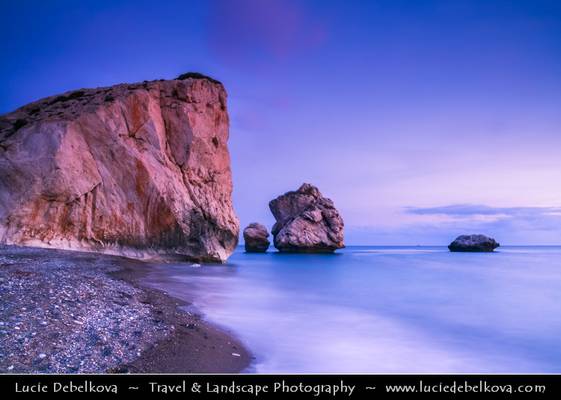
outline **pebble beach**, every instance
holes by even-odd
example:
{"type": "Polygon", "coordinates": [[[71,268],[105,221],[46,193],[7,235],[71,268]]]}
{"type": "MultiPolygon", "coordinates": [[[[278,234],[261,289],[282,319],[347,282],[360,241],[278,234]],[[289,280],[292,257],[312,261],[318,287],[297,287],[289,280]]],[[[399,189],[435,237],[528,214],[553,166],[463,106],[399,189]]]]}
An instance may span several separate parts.
{"type": "Polygon", "coordinates": [[[109,373],[162,372],[240,372],[249,365],[250,355],[234,337],[206,322],[197,314],[181,310],[182,302],[169,296],[165,293],[142,286],[142,278],[148,267],[142,262],[121,257],[57,250],[0,246],[0,373],[109,373]]]}

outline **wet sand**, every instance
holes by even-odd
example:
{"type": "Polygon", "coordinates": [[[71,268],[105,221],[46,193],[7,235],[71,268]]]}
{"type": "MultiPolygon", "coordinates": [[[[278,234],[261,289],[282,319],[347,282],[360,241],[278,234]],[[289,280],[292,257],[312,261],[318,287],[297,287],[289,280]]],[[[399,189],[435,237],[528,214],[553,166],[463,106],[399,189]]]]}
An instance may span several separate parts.
{"type": "Polygon", "coordinates": [[[117,278],[122,279],[141,289],[144,296],[143,301],[153,306],[155,315],[169,326],[175,327],[170,335],[156,343],[133,362],[121,367],[125,371],[136,373],[153,372],[165,372],[169,373],[186,372],[209,372],[229,372],[233,373],[240,372],[249,366],[251,359],[251,355],[235,337],[203,320],[200,315],[184,311],[178,308],[188,304],[183,301],[170,296],[162,291],[142,286],[142,279],[148,271],[148,266],[130,265],[136,263],[126,260],[123,265],[123,269],[113,274],[117,278]]]}
{"type": "Polygon", "coordinates": [[[186,304],[160,291],[143,286],[142,281],[149,267],[143,262],[119,257],[86,253],[8,246],[0,246],[0,373],[141,373],[240,372],[250,365],[251,356],[236,338],[203,320],[200,315],[183,311],[179,307],[186,304]]]}

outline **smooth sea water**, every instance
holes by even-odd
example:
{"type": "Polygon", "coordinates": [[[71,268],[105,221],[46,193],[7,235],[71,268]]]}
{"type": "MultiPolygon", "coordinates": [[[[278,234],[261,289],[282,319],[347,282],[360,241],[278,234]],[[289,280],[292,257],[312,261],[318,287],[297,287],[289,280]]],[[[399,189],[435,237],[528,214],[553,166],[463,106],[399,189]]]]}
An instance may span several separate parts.
{"type": "Polygon", "coordinates": [[[249,372],[345,372],[349,373],[438,372],[561,372],[561,247],[502,247],[493,253],[451,253],[444,247],[349,247],[331,255],[309,254],[247,254],[239,247],[226,265],[155,264],[147,279],[149,284],[189,302],[210,321],[236,334],[256,357],[249,372]]]}

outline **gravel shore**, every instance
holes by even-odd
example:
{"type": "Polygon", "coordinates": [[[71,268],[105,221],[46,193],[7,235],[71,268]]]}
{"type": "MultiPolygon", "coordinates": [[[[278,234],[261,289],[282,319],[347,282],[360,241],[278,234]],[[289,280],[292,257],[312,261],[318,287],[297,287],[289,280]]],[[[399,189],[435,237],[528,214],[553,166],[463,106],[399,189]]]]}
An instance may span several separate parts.
{"type": "Polygon", "coordinates": [[[250,364],[250,355],[235,338],[202,320],[200,316],[182,311],[178,308],[182,303],[160,291],[142,286],[142,279],[148,268],[145,263],[120,257],[58,250],[0,246],[0,373],[15,373],[194,372],[239,372],[250,364]]]}

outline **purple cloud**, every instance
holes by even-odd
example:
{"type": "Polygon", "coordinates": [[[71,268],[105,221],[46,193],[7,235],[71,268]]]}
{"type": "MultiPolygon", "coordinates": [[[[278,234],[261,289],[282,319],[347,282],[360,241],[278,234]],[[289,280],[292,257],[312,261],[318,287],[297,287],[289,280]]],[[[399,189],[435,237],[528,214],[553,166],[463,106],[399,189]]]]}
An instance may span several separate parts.
{"type": "Polygon", "coordinates": [[[410,207],[406,209],[408,213],[420,215],[444,215],[456,217],[471,217],[481,215],[501,215],[512,218],[532,218],[546,216],[561,216],[561,207],[494,207],[483,205],[461,204],[436,207],[410,207]]]}
{"type": "Polygon", "coordinates": [[[298,2],[291,0],[271,0],[267,1],[253,0],[219,0],[211,3],[208,22],[210,47],[223,59],[230,62],[258,61],[264,58],[276,60],[281,60],[308,49],[322,44],[327,39],[327,31],[324,23],[318,20],[298,2]]]}

